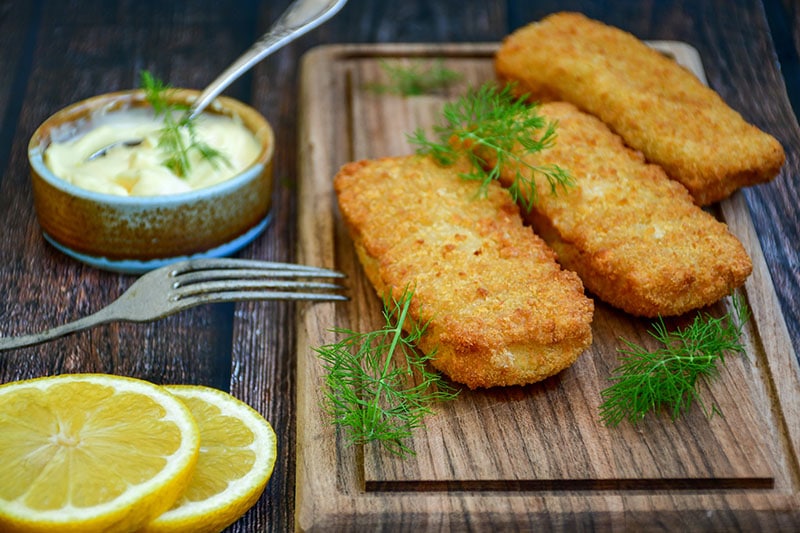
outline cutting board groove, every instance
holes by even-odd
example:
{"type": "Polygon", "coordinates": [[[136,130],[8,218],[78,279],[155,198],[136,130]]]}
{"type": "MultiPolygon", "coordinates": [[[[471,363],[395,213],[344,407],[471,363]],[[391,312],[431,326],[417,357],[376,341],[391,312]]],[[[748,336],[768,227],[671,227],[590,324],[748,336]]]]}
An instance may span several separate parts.
{"type": "MultiPolygon", "coordinates": [[[[299,309],[298,386],[297,529],[306,530],[382,526],[404,529],[426,528],[585,524],[698,526],[710,520],[707,510],[741,525],[792,524],[799,520],[800,374],[743,195],[737,194],[719,205],[716,213],[738,236],[754,260],[754,272],[740,292],[754,313],[745,330],[746,357],[728,357],[717,380],[701,388],[706,407],[717,404],[724,416],[709,417],[697,406],[675,423],[667,417],[651,417],[636,426],[604,427],[599,421],[600,394],[618,361],[619,337],[650,346],[649,321],[633,318],[596,300],[592,346],[572,367],[544,382],[528,386],[462,392],[456,401],[435,406],[436,411],[407,443],[417,454],[403,460],[374,445],[351,447],[335,429],[323,409],[323,373],[312,347],[335,341],[334,326],[369,332],[382,324],[380,301],[364,276],[336,206],[331,180],[339,167],[348,161],[412,153],[405,136],[418,127],[429,128],[437,120],[443,103],[493,77],[492,58],[496,43],[453,45],[337,45],[318,48],[303,58],[300,107],[299,258],[302,262],[336,268],[348,274],[349,303],[307,306],[299,309]],[[406,97],[367,90],[369,84],[387,81],[382,61],[406,63],[435,60],[463,74],[463,81],[437,94],[406,97]]],[[[651,43],[704,78],[700,58],[692,48],[681,43],[651,43]]],[[[707,311],[723,314],[730,304],[727,298],[707,311]]],[[[693,316],[670,321],[675,326],[693,316]]]]}

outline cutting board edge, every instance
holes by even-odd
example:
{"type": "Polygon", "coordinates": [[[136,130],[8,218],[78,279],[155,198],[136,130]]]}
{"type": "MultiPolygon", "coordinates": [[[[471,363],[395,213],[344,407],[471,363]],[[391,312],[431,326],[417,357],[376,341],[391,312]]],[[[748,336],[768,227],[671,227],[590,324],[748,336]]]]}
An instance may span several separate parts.
{"type": "MultiPolygon", "coordinates": [[[[800,519],[800,496],[795,482],[790,493],[766,490],[716,492],[712,494],[689,492],[660,496],[613,493],[587,495],[570,492],[559,494],[528,493],[510,496],[506,493],[481,495],[460,493],[455,495],[460,504],[474,506],[475,513],[494,516],[511,499],[521,498],[528,503],[523,514],[510,513],[510,523],[531,519],[537,508],[530,502],[541,502],[540,517],[559,520],[559,511],[551,510],[563,508],[566,501],[576,498],[589,506],[579,511],[572,509],[564,511],[561,519],[572,521],[581,517],[596,525],[598,517],[606,517],[616,523],[620,520],[653,520],[652,524],[662,524],[665,516],[677,513],[676,520],[681,523],[696,510],[701,523],[709,506],[694,509],[699,494],[704,495],[718,503],[744,523],[752,520],[761,525],[772,520],[776,524],[795,523],[800,519]]],[[[408,516],[416,516],[418,507],[432,507],[421,520],[425,525],[449,523],[465,510],[442,509],[443,502],[454,495],[393,493],[394,503],[377,505],[382,495],[363,491],[363,480],[342,473],[328,460],[328,469],[312,474],[302,465],[307,454],[313,452],[304,445],[322,438],[335,445],[337,438],[333,428],[326,434],[306,435],[302,424],[298,423],[298,454],[296,526],[298,530],[393,524],[409,526],[408,516]],[[324,501],[319,499],[320,494],[326,494],[324,501]]],[[[393,43],[376,45],[337,44],[321,46],[310,51],[304,58],[303,75],[317,66],[344,58],[379,56],[383,54],[427,57],[440,55],[445,52],[477,57],[491,55],[499,43],[455,43],[434,45],[393,43]]],[[[304,367],[314,358],[307,355],[315,344],[311,332],[320,330],[312,313],[299,314],[298,364],[304,367]]],[[[298,242],[298,258],[318,257],[313,251],[306,250],[308,232],[321,230],[304,220],[300,209],[300,238],[298,242]]],[[[798,421],[793,419],[796,409],[787,412],[781,410],[789,443],[797,432],[798,421]]],[[[321,397],[298,399],[298,416],[318,410],[321,397]]],[[[795,371],[793,377],[774,386],[779,402],[800,379],[795,371]]],[[[316,182],[311,196],[318,198],[332,191],[329,185],[316,182]]],[[[301,161],[301,183],[314,173],[314,165],[301,161]]],[[[306,121],[301,119],[301,136],[308,133],[306,121]]],[[[770,298],[777,300],[769,277],[770,298]]],[[[313,241],[320,241],[319,234],[311,234],[313,241]]],[[[797,462],[797,450],[793,448],[795,469],[797,462]]],[[[326,175],[333,176],[336,169],[331,167],[326,175]]],[[[329,250],[321,256],[333,258],[329,250]]],[[[352,459],[357,461],[359,454],[354,451],[352,459]]],[[[334,232],[332,226],[324,230],[334,232]]],[[[299,367],[298,375],[304,374],[299,367]]]]}

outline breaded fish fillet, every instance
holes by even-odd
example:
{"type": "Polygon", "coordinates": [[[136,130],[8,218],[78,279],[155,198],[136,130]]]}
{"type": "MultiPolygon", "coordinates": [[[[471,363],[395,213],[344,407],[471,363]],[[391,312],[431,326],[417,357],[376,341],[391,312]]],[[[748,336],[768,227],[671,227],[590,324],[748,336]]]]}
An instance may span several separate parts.
{"type": "MultiPolygon", "coordinates": [[[[750,258],[737,238],[728,231],[727,226],[695,204],[684,186],[668,178],[659,166],[646,163],[641,153],[629,148],[598,119],[567,103],[553,102],[540,105],[539,112],[545,119],[558,121],[557,140],[553,147],[523,158],[532,165],[555,164],[567,170],[576,182],[574,186],[552,192],[544,177],[536,175],[537,202],[527,217],[536,231],[555,251],[562,266],[577,273],[587,289],[604,301],[631,314],[648,317],[678,315],[715,302],[743,283],[752,270],[750,258]]],[[[504,168],[501,179],[507,186],[514,178],[513,168],[504,168]]]]}
{"type": "Polygon", "coordinates": [[[343,166],[335,178],[335,188],[344,218],[367,276],[382,297],[390,292],[398,299],[406,287],[414,289],[410,315],[416,323],[430,322],[418,345],[425,354],[436,349],[433,366],[469,388],[529,384],[546,378],[568,367],[591,343],[592,300],[585,296],[579,277],[558,267],[552,251],[523,222],[518,209],[507,192],[494,182],[482,198],[479,183],[457,177],[467,166],[442,167],[426,156],[409,156],[351,163],[343,166]]]}
{"type": "Polygon", "coordinates": [[[770,180],[778,174],[785,158],[783,149],[776,139],[748,123],[712,90],[704,85],[690,72],[628,33],[574,13],[557,13],[520,29],[507,37],[496,55],[495,68],[499,79],[516,82],[515,91],[519,94],[528,93],[534,101],[567,101],[598,117],[625,140],[628,145],[643,152],[648,160],[663,167],[669,176],[685,186],[699,205],[706,205],[725,198],[739,188],[770,180]]]}

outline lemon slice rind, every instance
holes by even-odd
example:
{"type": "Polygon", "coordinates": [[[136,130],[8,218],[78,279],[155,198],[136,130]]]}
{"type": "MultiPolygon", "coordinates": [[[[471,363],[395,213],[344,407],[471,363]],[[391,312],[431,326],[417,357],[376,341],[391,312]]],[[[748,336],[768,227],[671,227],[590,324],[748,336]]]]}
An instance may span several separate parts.
{"type": "Polygon", "coordinates": [[[174,423],[181,435],[180,445],[173,454],[166,457],[166,466],[152,477],[141,483],[129,487],[121,495],[109,501],[86,508],[78,508],[71,505],[52,510],[31,509],[18,499],[11,501],[0,498],[0,530],[43,531],[87,531],[92,530],[115,531],[131,530],[140,527],[162,513],[174,503],[187,485],[197,460],[199,448],[199,430],[187,407],[179,400],[162,388],[146,381],[118,376],[95,374],[68,374],[8,383],[0,387],[0,404],[10,399],[12,395],[24,389],[35,389],[44,395],[52,387],[68,382],[75,383],[79,382],[112,388],[115,394],[124,393],[142,394],[156,401],[165,411],[161,421],[174,423]]]}
{"type": "MultiPolygon", "coordinates": [[[[241,517],[261,496],[272,473],[276,459],[276,435],[269,423],[254,409],[240,400],[224,392],[208,387],[184,385],[172,385],[164,387],[178,398],[193,398],[220,408],[221,415],[237,418],[253,432],[253,441],[247,448],[255,452],[255,459],[251,468],[244,476],[229,481],[225,490],[206,499],[193,502],[182,499],[178,500],[180,505],[169,510],[147,525],[144,531],[148,533],[174,533],[185,532],[200,533],[220,531],[241,517]]],[[[201,455],[203,451],[202,423],[201,426],[201,455]]]]}

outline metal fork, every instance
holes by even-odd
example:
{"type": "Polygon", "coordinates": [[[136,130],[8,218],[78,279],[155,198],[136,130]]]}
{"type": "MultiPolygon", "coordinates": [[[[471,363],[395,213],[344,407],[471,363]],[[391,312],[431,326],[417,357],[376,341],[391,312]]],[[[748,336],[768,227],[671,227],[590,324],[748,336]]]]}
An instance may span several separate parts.
{"type": "Polygon", "coordinates": [[[292,264],[240,259],[198,259],[174,263],[149,272],[138,279],[116,300],[96,313],[45,331],[24,336],[0,338],[0,351],[38,344],[78,331],[114,321],[143,322],[159,319],[199,305],[221,302],[263,300],[341,301],[348,298],[342,295],[330,292],[345,288],[334,283],[313,280],[317,278],[343,278],[343,274],[328,269],[292,264]]]}

